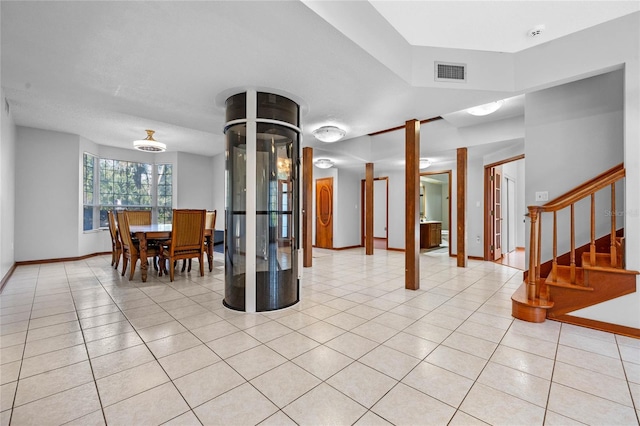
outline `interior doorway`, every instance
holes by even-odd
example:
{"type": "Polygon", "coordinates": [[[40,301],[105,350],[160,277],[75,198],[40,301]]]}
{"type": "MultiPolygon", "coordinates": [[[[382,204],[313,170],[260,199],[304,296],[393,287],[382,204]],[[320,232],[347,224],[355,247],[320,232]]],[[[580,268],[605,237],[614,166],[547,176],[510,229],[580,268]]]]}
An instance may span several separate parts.
{"type": "MultiPolygon", "coordinates": [[[[374,203],[373,213],[374,229],[374,233],[373,237],[375,249],[382,249],[386,250],[388,247],[388,177],[377,177],[373,179],[374,191],[374,195],[373,199],[374,203]]],[[[365,208],[365,182],[364,178],[361,182],[361,246],[365,247],[365,217],[366,213],[365,208]]]]}
{"type": "Polygon", "coordinates": [[[451,255],[451,246],[449,237],[449,233],[451,221],[451,177],[452,173],[450,169],[447,171],[432,171],[420,173],[420,248],[421,252],[451,255]]]}
{"type": "Polygon", "coordinates": [[[524,252],[524,216],[525,212],[524,189],[524,154],[485,166],[484,181],[484,259],[497,262],[520,269],[525,269],[524,252]]]}
{"type": "Polygon", "coordinates": [[[333,248],[333,177],[316,179],[316,241],[315,246],[319,248],[333,248]]]}

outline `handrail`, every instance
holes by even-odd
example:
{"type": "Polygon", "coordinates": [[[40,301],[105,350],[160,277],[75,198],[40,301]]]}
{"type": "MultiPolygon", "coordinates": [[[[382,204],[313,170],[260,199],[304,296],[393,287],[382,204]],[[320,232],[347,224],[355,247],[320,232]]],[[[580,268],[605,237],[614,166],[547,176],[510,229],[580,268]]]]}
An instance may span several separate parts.
{"type": "Polygon", "coordinates": [[[585,182],[577,187],[539,207],[543,212],[547,212],[560,210],[588,196],[625,177],[625,171],[624,166],[622,163],[585,182]]]}
{"type": "MultiPolygon", "coordinates": [[[[590,250],[590,263],[595,266],[596,260],[595,233],[595,193],[609,186],[611,187],[611,212],[615,211],[615,183],[625,177],[624,164],[619,164],[545,204],[541,205],[528,206],[530,221],[529,273],[527,283],[527,297],[533,301],[540,298],[540,279],[542,236],[542,213],[553,212],[553,242],[551,279],[556,281],[558,268],[557,261],[557,211],[570,207],[570,278],[571,284],[576,284],[575,233],[575,203],[587,197],[591,197],[590,250]]],[[[622,260],[618,259],[616,240],[616,221],[615,214],[611,214],[611,227],[610,266],[615,267],[622,267],[622,260]]]]}

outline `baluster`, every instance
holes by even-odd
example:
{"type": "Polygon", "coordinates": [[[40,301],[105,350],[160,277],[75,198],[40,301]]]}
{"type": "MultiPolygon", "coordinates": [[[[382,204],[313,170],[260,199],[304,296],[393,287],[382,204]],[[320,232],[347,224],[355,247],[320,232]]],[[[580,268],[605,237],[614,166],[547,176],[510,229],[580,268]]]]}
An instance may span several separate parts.
{"type": "Polygon", "coordinates": [[[534,207],[529,209],[530,217],[530,242],[529,265],[529,270],[527,286],[527,296],[530,301],[535,299],[537,283],[536,280],[536,264],[537,242],[536,240],[537,236],[536,230],[537,218],[537,211],[534,207]]]}
{"type": "Polygon", "coordinates": [[[617,263],[616,235],[616,211],[615,188],[615,181],[611,186],[611,227],[610,258],[610,264],[614,267],[618,266],[617,263]]]}
{"type": "Polygon", "coordinates": [[[538,216],[537,231],[538,229],[537,246],[536,269],[536,294],[535,292],[536,299],[540,297],[540,284],[541,254],[541,249],[542,243],[541,239],[542,221],[542,212],[540,212],[538,216]]]}
{"type": "Polygon", "coordinates": [[[552,274],[552,280],[555,282],[557,279],[557,213],[555,210],[553,213],[553,251],[552,274]]]}
{"type": "Polygon", "coordinates": [[[591,233],[590,256],[590,264],[594,267],[596,264],[596,253],[595,236],[596,232],[595,217],[595,193],[591,193],[591,233]]]}
{"type": "Polygon", "coordinates": [[[571,284],[575,284],[576,280],[576,276],[575,253],[575,223],[574,210],[575,212],[574,204],[571,204],[570,208],[571,216],[571,241],[570,264],[570,278],[571,284]]]}

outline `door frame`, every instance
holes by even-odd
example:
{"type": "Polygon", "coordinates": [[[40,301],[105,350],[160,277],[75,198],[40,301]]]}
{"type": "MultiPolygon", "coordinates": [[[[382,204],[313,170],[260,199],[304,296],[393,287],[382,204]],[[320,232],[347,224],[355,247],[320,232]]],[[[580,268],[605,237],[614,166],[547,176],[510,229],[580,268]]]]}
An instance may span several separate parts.
{"type": "MultiPolygon", "coordinates": [[[[360,205],[362,206],[361,211],[361,228],[361,239],[360,246],[363,247],[365,246],[365,189],[366,180],[361,178],[361,190],[360,205]]],[[[386,207],[385,242],[385,249],[388,249],[388,240],[389,232],[388,228],[389,222],[389,179],[388,175],[383,177],[374,177],[372,181],[382,180],[386,181],[386,207]]],[[[375,214],[375,203],[374,206],[374,211],[372,216],[375,220],[374,212],[375,214]]],[[[374,204],[375,202],[375,196],[374,198],[374,204]]]]}
{"type": "Polygon", "coordinates": [[[452,224],[451,220],[452,212],[452,171],[450,168],[449,170],[437,171],[420,172],[419,176],[437,175],[444,174],[448,174],[448,207],[449,237],[448,246],[449,256],[451,257],[452,250],[451,237],[451,232],[452,224]]]}
{"type": "Polygon", "coordinates": [[[491,212],[491,201],[492,197],[491,192],[491,170],[495,167],[508,163],[520,160],[525,158],[524,154],[512,157],[493,163],[484,166],[484,243],[484,261],[493,261],[491,253],[491,244],[493,240],[490,230],[491,225],[489,221],[492,221],[491,212]]]}
{"type": "Polygon", "coordinates": [[[334,198],[333,200],[334,192],[334,180],[333,176],[329,176],[325,177],[320,177],[314,180],[314,189],[315,201],[314,216],[315,242],[314,247],[333,249],[334,245],[333,233],[334,229],[334,222],[333,224],[334,216],[334,198]],[[319,247],[318,244],[318,204],[318,182],[323,180],[329,180],[331,183],[331,234],[330,247],[319,247]]]}

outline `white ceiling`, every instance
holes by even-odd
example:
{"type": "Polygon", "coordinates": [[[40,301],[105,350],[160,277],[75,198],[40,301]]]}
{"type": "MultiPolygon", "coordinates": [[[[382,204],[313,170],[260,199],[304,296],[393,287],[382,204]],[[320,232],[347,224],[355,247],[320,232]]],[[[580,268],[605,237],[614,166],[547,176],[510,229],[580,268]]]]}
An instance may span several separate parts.
{"type": "Polygon", "coordinates": [[[383,17],[412,45],[513,53],[590,27],[637,11],[639,6],[638,1],[482,1],[385,1],[371,0],[370,2],[383,17]],[[539,36],[531,37],[528,31],[542,24],[545,28],[539,36]]]}
{"type": "MultiPolygon", "coordinates": [[[[342,153],[349,141],[328,145],[315,141],[310,131],[324,124],[335,124],[347,129],[347,140],[403,124],[408,118],[422,119],[441,115],[451,124],[459,127],[474,124],[469,115],[455,112],[475,105],[521,94],[468,88],[415,87],[398,74],[338,28],[339,24],[374,32],[381,30],[358,15],[339,16],[340,22],[320,16],[309,1],[240,1],[164,2],[61,1],[1,1],[1,83],[16,124],[76,134],[102,145],[132,149],[132,140],[145,137],[145,129],[156,130],[155,138],[167,144],[169,150],[213,156],[224,151],[224,102],[226,97],[249,87],[287,95],[302,105],[303,145],[317,148],[318,154],[335,152],[352,164],[371,160],[342,153]]],[[[639,10],[640,1],[563,2],[508,1],[435,2],[361,1],[346,5],[381,15],[409,44],[511,52],[639,10]],[[522,37],[532,24],[546,23],[548,31],[535,40],[522,37]]],[[[517,97],[501,111],[508,116],[523,114],[522,97],[517,97]]],[[[386,162],[397,164],[404,151],[385,153],[386,162]]]]}

